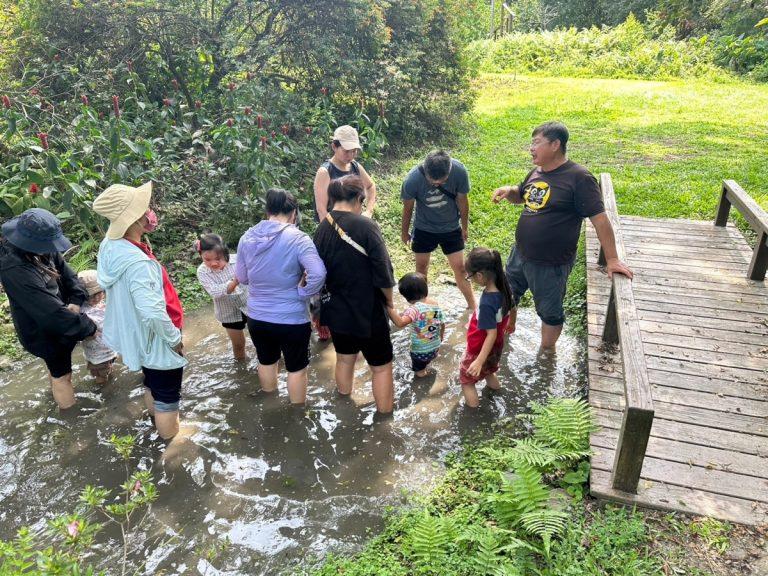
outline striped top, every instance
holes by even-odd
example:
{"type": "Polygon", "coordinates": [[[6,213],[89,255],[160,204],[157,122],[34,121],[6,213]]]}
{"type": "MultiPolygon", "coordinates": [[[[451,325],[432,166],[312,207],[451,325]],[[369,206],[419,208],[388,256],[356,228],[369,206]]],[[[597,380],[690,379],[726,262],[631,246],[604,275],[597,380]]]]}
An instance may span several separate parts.
{"type": "Polygon", "coordinates": [[[227,287],[231,281],[235,279],[235,266],[237,255],[231,254],[229,263],[223,270],[212,270],[203,263],[197,268],[197,276],[201,285],[212,298],[214,303],[214,316],[221,323],[241,322],[243,314],[247,314],[247,295],[242,286],[238,285],[231,294],[227,294],[227,287]]]}

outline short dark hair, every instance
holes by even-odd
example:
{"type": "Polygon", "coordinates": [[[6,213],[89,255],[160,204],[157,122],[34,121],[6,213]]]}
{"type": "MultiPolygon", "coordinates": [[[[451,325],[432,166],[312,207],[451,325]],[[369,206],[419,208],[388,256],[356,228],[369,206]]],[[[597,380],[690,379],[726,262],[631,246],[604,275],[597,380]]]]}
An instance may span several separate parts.
{"type": "Polygon", "coordinates": [[[229,250],[223,240],[219,235],[210,233],[200,235],[197,244],[197,249],[199,253],[207,251],[214,251],[228,262],[229,262],[230,258],[229,250]]]}
{"type": "Polygon", "coordinates": [[[440,180],[446,177],[450,173],[451,165],[451,158],[448,152],[442,149],[440,150],[434,150],[427,155],[424,164],[424,169],[428,177],[433,180],[440,180]]]}
{"type": "Polygon", "coordinates": [[[560,148],[563,154],[566,154],[567,148],[567,143],[569,139],[569,132],[567,128],[563,123],[555,121],[550,121],[537,126],[532,133],[532,137],[539,135],[541,135],[551,142],[555,140],[560,140],[560,148]]]}
{"type": "Polygon", "coordinates": [[[328,188],[328,195],[331,206],[337,201],[348,202],[352,200],[365,198],[365,189],[361,177],[351,174],[331,181],[328,188]]]}
{"type": "Polygon", "coordinates": [[[426,277],[420,273],[410,273],[403,276],[398,283],[398,289],[400,294],[409,302],[414,302],[422,299],[428,297],[428,285],[426,277]]]}
{"type": "Polygon", "coordinates": [[[267,191],[266,198],[266,210],[267,214],[273,216],[290,214],[298,209],[298,202],[292,193],[280,188],[271,188],[267,191]]]}

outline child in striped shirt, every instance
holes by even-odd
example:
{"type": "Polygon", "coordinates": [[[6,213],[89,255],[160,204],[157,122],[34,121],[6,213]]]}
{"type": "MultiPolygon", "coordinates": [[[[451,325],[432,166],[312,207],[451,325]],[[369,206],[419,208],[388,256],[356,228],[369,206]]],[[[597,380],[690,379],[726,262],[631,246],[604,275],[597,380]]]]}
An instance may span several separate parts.
{"type": "Polygon", "coordinates": [[[246,341],[244,332],[247,322],[247,295],[240,285],[234,274],[236,254],[230,255],[227,247],[220,236],[215,234],[203,234],[198,239],[195,246],[203,261],[198,268],[197,276],[201,285],[212,298],[214,303],[214,315],[226,330],[231,341],[234,358],[239,361],[246,360],[245,345],[246,341]]]}
{"type": "Polygon", "coordinates": [[[424,275],[417,273],[410,273],[402,277],[398,284],[398,290],[410,305],[401,315],[393,309],[389,309],[390,320],[399,327],[412,326],[410,354],[412,363],[412,369],[417,377],[423,377],[427,375],[427,368],[437,355],[444,335],[445,327],[443,313],[440,307],[436,301],[428,297],[428,284],[424,275]]]}

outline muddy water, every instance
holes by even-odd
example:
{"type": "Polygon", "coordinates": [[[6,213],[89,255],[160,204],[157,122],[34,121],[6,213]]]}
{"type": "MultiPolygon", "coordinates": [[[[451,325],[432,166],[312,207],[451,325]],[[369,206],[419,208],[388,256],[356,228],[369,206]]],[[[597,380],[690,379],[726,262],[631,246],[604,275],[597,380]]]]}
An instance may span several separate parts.
{"type": "MultiPolygon", "coordinates": [[[[190,365],[185,374],[182,406],[184,433],[167,448],[157,437],[142,410],[140,377],[121,370],[114,381],[99,390],[85,374],[82,356],[77,352],[75,374],[78,408],[60,415],[47,389],[44,365],[37,361],[0,374],[0,538],[7,539],[22,525],[43,526],[45,518],[74,510],[79,492],[88,484],[115,487],[125,479],[123,467],[105,440],[112,434],[137,434],[139,467],[153,470],[160,495],[145,523],[133,535],[130,559],[145,574],[276,574],[295,563],[330,550],[349,552],[381,528],[386,507],[404,502],[405,493],[427,489],[441,473],[440,457],[459,447],[463,435],[486,433],[492,420],[520,413],[530,400],[543,400],[548,394],[571,395],[583,389],[585,381],[583,345],[564,334],[556,358],[537,357],[539,323],[531,311],[521,310],[516,333],[509,341],[501,371],[502,393],[485,396],[478,411],[465,410],[460,402],[457,368],[464,346],[464,328],[469,316],[457,291],[444,290],[438,295],[447,316],[446,342],[430,376],[415,380],[408,364],[408,330],[394,334],[396,410],[392,419],[376,420],[366,365],[358,364],[356,388],[351,398],[338,398],[333,386],[333,347],[314,342],[307,407],[290,407],[282,378],[279,396],[259,394],[255,362],[239,367],[230,359],[227,336],[208,310],[188,317],[185,338],[190,365]]],[[[122,552],[115,529],[106,529],[93,560],[112,573],[122,552]]]]}

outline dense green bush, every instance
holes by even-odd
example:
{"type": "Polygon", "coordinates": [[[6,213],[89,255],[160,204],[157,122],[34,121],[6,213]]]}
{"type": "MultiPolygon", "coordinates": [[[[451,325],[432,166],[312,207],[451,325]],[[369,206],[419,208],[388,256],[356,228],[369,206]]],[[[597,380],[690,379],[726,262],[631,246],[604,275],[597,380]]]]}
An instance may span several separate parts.
{"type": "Polygon", "coordinates": [[[712,46],[704,39],[674,40],[674,31],[670,28],[658,35],[631,15],[624,23],[612,28],[577,30],[573,28],[550,31],[511,34],[496,41],[478,41],[468,47],[468,57],[481,71],[579,77],[667,79],[691,77],[705,77],[715,80],[726,80],[730,74],[716,65],[712,46]]]}

